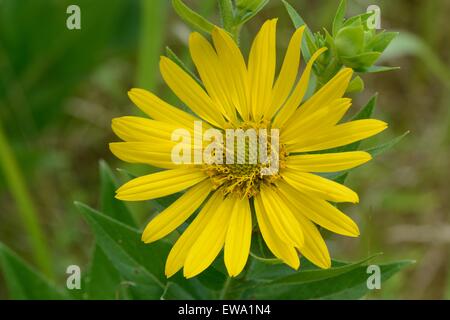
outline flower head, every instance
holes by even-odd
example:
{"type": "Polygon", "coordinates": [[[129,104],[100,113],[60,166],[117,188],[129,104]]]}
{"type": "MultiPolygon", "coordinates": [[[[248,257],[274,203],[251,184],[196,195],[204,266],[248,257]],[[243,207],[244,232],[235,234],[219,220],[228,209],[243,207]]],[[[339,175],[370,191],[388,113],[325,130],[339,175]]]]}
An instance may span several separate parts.
{"type": "Polygon", "coordinates": [[[344,68],[310,98],[304,102],[313,64],[325,49],[320,49],[312,55],[298,81],[297,76],[300,63],[300,49],[304,28],[297,29],[291,39],[279,73],[276,79],[276,20],[269,20],[262,26],[253,43],[247,64],[237,45],[226,31],[216,28],[212,33],[213,46],[200,33],[192,33],[189,42],[190,53],[201,80],[202,85],[169,58],[162,57],[160,63],[161,74],[172,91],[192,110],[192,114],[170,105],[151,93],[141,89],[132,89],[129,93],[131,100],[152,119],[125,117],[114,119],[112,126],[116,134],[126,142],[111,143],[110,148],[117,157],[128,162],[149,164],[166,170],[133,179],[117,190],[117,198],[128,201],[150,200],[186,190],[175,202],[153,218],[144,230],[142,241],[149,243],[167,236],[194,214],[195,217],[173,246],[166,261],[166,275],[171,276],[182,268],[185,276],[189,278],[199,274],[209,266],[223,249],[226,268],[231,276],[236,276],[243,270],[249,254],[252,232],[260,232],[267,246],[276,257],[296,270],[300,266],[299,253],[321,268],[330,268],[330,255],[316,224],[341,235],[354,237],[359,235],[357,224],[329,202],[358,202],[357,194],[345,186],[321,176],[316,173],[338,172],[358,166],[370,160],[371,156],[367,152],[316,153],[367,138],[384,130],[388,126],[382,121],[370,119],[339,123],[351,104],[351,100],[343,97],[352,75],[352,69],[344,68]],[[220,140],[210,154],[216,161],[205,160],[180,163],[173,161],[173,148],[187,145],[193,135],[194,143],[183,149],[184,155],[201,154],[206,150],[204,144],[206,131],[214,128],[226,136],[227,128],[242,132],[256,132],[258,149],[252,148],[251,137],[247,135],[241,142],[242,154],[232,152],[239,143],[220,140]],[[180,128],[184,130],[175,142],[173,133],[180,128]],[[193,124],[201,120],[200,137],[193,124]],[[260,161],[260,154],[267,156],[264,161],[260,161]],[[276,169],[269,171],[275,162],[276,169]]]}

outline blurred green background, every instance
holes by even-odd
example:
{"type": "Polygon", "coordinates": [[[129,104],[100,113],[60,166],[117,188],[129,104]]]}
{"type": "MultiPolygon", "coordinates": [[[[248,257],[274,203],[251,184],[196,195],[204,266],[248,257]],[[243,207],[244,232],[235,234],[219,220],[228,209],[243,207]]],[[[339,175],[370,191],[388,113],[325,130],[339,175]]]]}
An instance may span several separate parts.
{"type": "MultiPolygon", "coordinates": [[[[169,101],[179,104],[162,82],[158,68],[159,57],[168,46],[190,65],[186,44],[190,30],[175,14],[167,0],[0,0],[0,240],[63,284],[67,265],[87,266],[93,242],[92,234],[72,203],[76,199],[96,207],[98,195],[98,161],[103,158],[114,168],[118,167],[137,172],[145,172],[146,167],[130,166],[115,159],[108,149],[108,142],[116,140],[110,129],[111,118],[139,112],[127,98],[127,89],[141,87],[154,91],[169,101]],[[67,6],[75,3],[81,7],[81,30],[66,29],[67,6]]],[[[371,295],[371,298],[450,299],[450,207],[449,203],[450,105],[449,29],[450,1],[434,0],[355,1],[349,0],[348,15],[363,13],[370,4],[377,4],[381,9],[381,28],[402,32],[382,57],[382,64],[402,67],[396,72],[363,75],[367,90],[354,96],[353,112],[363,105],[375,92],[380,92],[376,117],[390,123],[389,131],[367,143],[374,144],[400,135],[410,129],[410,134],[392,150],[350,174],[349,185],[360,193],[360,205],[344,208],[360,225],[362,236],[356,240],[330,235],[327,239],[333,258],[355,260],[383,251],[382,260],[415,259],[417,263],[396,276],[371,295]]],[[[243,50],[266,18],[279,17],[278,44],[281,55],[294,29],[280,0],[271,0],[265,9],[248,23],[243,31],[243,50]]],[[[338,2],[333,0],[291,0],[291,4],[300,12],[310,28],[316,31],[324,27],[330,27],[338,2]]],[[[216,0],[192,0],[185,2],[218,24],[216,0]]],[[[131,206],[139,222],[145,223],[155,209],[141,203],[131,206]]],[[[4,283],[0,272],[0,298],[7,298],[4,283]]]]}

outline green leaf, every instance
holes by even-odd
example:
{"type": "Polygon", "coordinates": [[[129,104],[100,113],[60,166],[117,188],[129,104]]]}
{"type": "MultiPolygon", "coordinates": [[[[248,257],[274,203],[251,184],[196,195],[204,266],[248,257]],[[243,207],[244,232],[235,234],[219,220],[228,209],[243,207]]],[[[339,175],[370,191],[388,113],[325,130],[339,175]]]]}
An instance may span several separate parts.
{"type": "Polygon", "coordinates": [[[347,88],[346,93],[359,92],[363,90],[364,90],[364,83],[361,77],[357,76],[350,82],[347,88]]]}
{"type": "Polygon", "coordinates": [[[372,12],[368,12],[370,13],[363,13],[349,18],[344,22],[343,27],[354,26],[367,26],[367,21],[374,13],[372,12]]]}
{"type": "Polygon", "coordinates": [[[369,100],[365,106],[361,108],[359,112],[352,117],[351,121],[366,119],[370,118],[372,116],[376,106],[378,97],[378,95],[376,92],[369,100]]]}
{"type": "Polygon", "coordinates": [[[234,26],[234,11],[233,4],[231,0],[218,0],[219,8],[219,10],[222,22],[223,28],[229,32],[232,32],[232,30],[234,26]]]}
{"type": "Polygon", "coordinates": [[[137,73],[137,85],[140,87],[154,90],[158,80],[157,73],[153,70],[158,69],[160,52],[163,46],[166,30],[165,26],[168,22],[170,3],[167,1],[140,1],[140,19],[139,42],[137,73]]]}
{"type": "Polygon", "coordinates": [[[136,230],[101,213],[81,203],[75,203],[86,221],[92,229],[96,237],[96,243],[101,247],[103,251],[126,281],[129,281],[139,294],[150,299],[158,299],[162,294],[166,285],[166,280],[164,274],[164,259],[167,255],[169,248],[168,244],[160,241],[150,245],[146,245],[142,242],[140,233],[136,230]]]}
{"type": "Polygon", "coordinates": [[[357,71],[364,70],[372,65],[377,61],[381,54],[380,52],[366,52],[350,57],[346,56],[342,56],[340,57],[343,64],[354,69],[357,71]]]}
{"type": "Polygon", "coordinates": [[[401,135],[395,138],[384,144],[365,150],[366,151],[372,155],[374,157],[383,153],[391,148],[401,141],[405,136],[409,134],[409,130],[401,135]]]}
{"type": "Polygon", "coordinates": [[[376,35],[367,43],[366,48],[367,49],[371,51],[382,52],[386,49],[391,42],[399,33],[397,32],[381,32],[376,35]]]}
{"type": "Polygon", "coordinates": [[[187,6],[180,0],[172,0],[172,5],[177,14],[187,23],[193,27],[193,28],[206,33],[210,34],[214,28],[214,24],[207,20],[207,19],[191,9],[187,6]]]}
{"type": "Polygon", "coordinates": [[[269,0],[237,0],[236,2],[237,14],[237,25],[241,25],[245,23],[251,19],[257,14],[268,4],[269,0]]]}
{"type": "MultiPolygon", "coordinates": [[[[86,221],[91,227],[96,237],[96,243],[102,250],[130,287],[130,289],[135,297],[139,299],[158,299],[163,296],[167,285],[167,281],[164,271],[164,264],[170,248],[170,244],[163,240],[150,244],[144,244],[141,240],[141,232],[122,223],[114,220],[107,216],[81,203],[75,203],[86,221]]],[[[171,281],[176,283],[196,298],[207,298],[207,292],[199,283],[196,279],[187,280],[177,275],[171,278],[171,281]]]]}
{"type": "Polygon", "coordinates": [[[332,32],[333,36],[335,36],[342,26],[345,18],[345,14],[347,5],[347,0],[341,0],[340,4],[339,5],[335,16],[333,22],[332,28],[332,32]]]}
{"type": "Polygon", "coordinates": [[[302,272],[298,272],[272,281],[267,285],[274,285],[272,284],[280,285],[287,284],[285,285],[299,284],[311,282],[318,281],[331,278],[336,277],[342,274],[352,271],[360,266],[366,262],[374,258],[374,256],[372,256],[355,263],[349,263],[342,266],[334,267],[327,269],[320,269],[306,270],[302,272]]]}
{"type": "Polygon", "coordinates": [[[138,177],[139,176],[135,174],[126,169],[121,168],[117,168],[116,171],[117,171],[123,175],[123,177],[130,180],[131,179],[133,179],[138,177]]]}
{"type": "Polygon", "coordinates": [[[100,188],[101,192],[100,206],[100,210],[114,219],[126,224],[132,227],[136,227],[136,224],[133,218],[131,213],[126,206],[124,202],[119,200],[115,198],[115,191],[118,187],[117,181],[112,171],[108,165],[105,161],[101,160],[99,163],[101,186],[100,188]]]}
{"type": "Polygon", "coordinates": [[[69,299],[69,295],[62,291],[49,281],[15,253],[2,243],[0,243],[0,265],[3,272],[3,276],[5,280],[8,293],[10,299],[31,300],[56,300],[69,299]]]}
{"type": "Polygon", "coordinates": [[[332,180],[333,180],[338,183],[343,184],[346,180],[348,176],[349,172],[347,171],[348,172],[341,173],[333,177],[332,180]]]}
{"type": "MultiPolygon", "coordinates": [[[[332,288],[332,293],[321,298],[323,299],[344,300],[342,299],[351,300],[360,299],[371,291],[367,288],[367,280],[369,276],[366,266],[362,266],[355,270],[350,274],[346,274],[338,278],[334,279],[335,288],[332,288]]],[[[394,262],[379,265],[381,273],[381,289],[383,288],[383,284],[390,278],[404,268],[416,262],[411,260],[407,260],[405,261],[394,262]]]]}
{"type": "Polygon", "coordinates": [[[194,300],[195,298],[188,292],[180,286],[177,284],[173,282],[168,282],[161,297],[160,296],[160,300],[194,300]]]}
{"type": "MultiPolygon", "coordinates": [[[[310,29],[306,26],[305,30],[305,34],[306,36],[302,39],[302,43],[301,50],[302,48],[302,53],[306,62],[310,60],[312,54],[311,53],[310,49],[308,47],[308,43],[313,44],[314,42],[314,36],[310,29]]],[[[300,15],[287,1],[283,0],[282,1],[293,23],[295,28],[297,29],[306,24],[303,19],[300,15]]]]}
{"type": "Polygon", "coordinates": [[[396,70],[400,69],[400,67],[396,67],[380,66],[374,66],[374,65],[367,68],[362,68],[358,69],[358,72],[363,73],[374,73],[385,72],[389,71],[396,70]]]}
{"type": "Polygon", "coordinates": [[[339,30],[339,31],[335,37],[335,43],[336,49],[340,57],[352,57],[357,55],[361,53],[363,49],[364,45],[364,31],[363,26],[359,25],[357,26],[351,26],[345,27],[339,30]]]}
{"type": "Polygon", "coordinates": [[[202,87],[204,87],[203,84],[200,80],[186,65],[170,48],[170,47],[167,46],[166,48],[166,52],[167,56],[187,73],[202,87]]]}
{"type": "Polygon", "coordinates": [[[85,282],[86,284],[87,299],[92,300],[111,300],[120,298],[122,278],[116,269],[100,247],[96,244],[92,257],[91,266],[85,282]]]}
{"type": "MultiPolygon", "coordinates": [[[[300,271],[265,283],[256,283],[254,288],[247,290],[245,297],[251,299],[352,299],[357,299],[362,297],[369,292],[367,285],[367,280],[369,276],[365,263],[368,259],[359,262],[337,266],[324,270],[317,269],[300,271]]],[[[381,278],[382,284],[394,274],[406,266],[413,262],[410,261],[397,262],[379,265],[381,272],[381,278]]]]}

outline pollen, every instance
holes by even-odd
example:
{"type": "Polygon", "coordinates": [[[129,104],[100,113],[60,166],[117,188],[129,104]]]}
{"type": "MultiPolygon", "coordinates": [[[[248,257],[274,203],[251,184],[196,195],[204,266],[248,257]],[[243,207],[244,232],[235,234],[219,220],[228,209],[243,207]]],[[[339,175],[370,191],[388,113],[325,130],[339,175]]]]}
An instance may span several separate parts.
{"type": "Polygon", "coordinates": [[[250,122],[245,122],[235,129],[240,129],[247,134],[239,137],[234,137],[230,146],[229,138],[224,146],[223,159],[227,159],[226,163],[204,164],[204,170],[210,178],[215,188],[221,191],[225,196],[229,194],[235,194],[242,198],[246,197],[250,198],[258,194],[263,184],[271,185],[280,178],[279,169],[284,168],[287,154],[285,145],[274,144],[272,140],[270,124],[263,122],[258,123],[250,122]],[[252,137],[249,133],[254,132],[258,133],[258,139],[254,139],[252,144],[252,137]],[[273,161],[277,161],[276,170],[273,170],[273,161]]]}

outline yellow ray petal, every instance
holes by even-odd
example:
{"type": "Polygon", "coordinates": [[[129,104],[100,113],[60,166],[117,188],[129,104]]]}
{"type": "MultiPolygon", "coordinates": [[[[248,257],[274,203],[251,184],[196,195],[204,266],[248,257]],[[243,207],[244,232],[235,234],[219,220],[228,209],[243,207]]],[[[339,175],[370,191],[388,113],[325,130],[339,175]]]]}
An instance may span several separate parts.
{"type": "Polygon", "coordinates": [[[274,230],[283,241],[298,248],[303,247],[304,240],[302,231],[298,223],[289,209],[279,197],[277,193],[269,187],[263,186],[261,188],[261,198],[268,218],[274,230]]]}
{"type": "Polygon", "coordinates": [[[211,98],[217,106],[219,106],[223,115],[233,123],[237,124],[236,112],[232,98],[233,92],[230,88],[230,86],[221,69],[220,62],[216,53],[208,41],[203,36],[196,32],[190,34],[189,45],[191,56],[206,89],[211,98]]]}
{"type": "Polygon", "coordinates": [[[369,153],[361,151],[354,151],[350,152],[335,153],[321,154],[311,154],[288,156],[286,163],[287,167],[298,171],[307,172],[336,172],[353,168],[367,162],[372,159],[371,155],[369,153]]]}
{"type": "Polygon", "coordinates": [[[279,190],[281,197],[285,202],[294,214],[295,217],[299,223],[304,233],[305,238],[305,242],[303,246],[300,251],[303,256],[304,256],[310,261],[321,268],[327,269],[331,267],[331,260],[326,244],[321,235],[314,224],[300,212],[296,206],[279,190]]]}
{"type": "Polygon", "coordinates": [[[207,178],[204,172],[199,169],[190,167],[188,168],[182,168],[163,171],[136,178],[126,183],[117,190],[116,198],[121,200],[132,201],[150,200],[172,194],[183,190],[198,183],[207,178]]]}
{"type": "Polygon", "coordinates": [[[180,67],[173,61],[166,57],[161,57],[160,64],[160,70],[164,80],[174,93],[192,110],[199,116],[213,125],[220,127],[224,127],[225,121],[220,112],[220,108],[218,108],[204,90],[180,67]]]}
{"type": "Polygon", "coordinates": [[[274,80],[276,64],[276,25],[277,19],[273,19],[265,22],[256,37],[252,45],[249,57],[248,65],[250,92],[250,101],[252,108],[252,113],[255,120],[259,120],[269,107],[272,99],[272,89],[274,80]]]}
{"type": "Polygon", "coordinates": [[[331,268],[331,260],[327,246],[320,233],[312,222],[299,213],[296,213],[295,216],[300,224],[304,233],[305,237],[305,241],[304,245],[300,250],[301,254],[307,258],[310,261],[319,267],[325,269],[331,268]]]}
{"type": "Polygon", "coordinates": [[[387,123],[379,120],[371,119],[366,119],[362,120],[358,120],[349,122],[326,128],[316,134],[307,137],[303,135],[293,142],[293,144],[287,147],[289,152],[308,152],[328,149],[345,145],[368,138],[381,132],[387,128],[387,123]]]}
{"type": "Polygon", "coordinates": [[[280,140],[285,144],[293,144],[301,139],[310,138],[311,134],[315,134],[319,130],[324,130],[320,124],[320,120],[326,119],[330,114],[330,108],[327,106],[316,111],[302,118],[296,126],[295,130],[292,130],[292,125],[288,126],[282,129],[280,135],[280,140]]]}
{"type": "MultiPolygon", "coordinates": [[[[326,48],[321,48],[315,52],[311,58],[308,62],[305,68],[299,81],[288,99],[279,112],[274,121],[273,125],[275,128],[279,128],[283,126],[289,119],[294,113],[301,103],[304,96],[308,87],[309,80],[312,67],[317,58],[324,52],[328,49],[326,48]]],[[[278,106],[279,108],[282,106],[278,106]]]]}
{"type": "Polygon", "coordinates": [[[228,91],[235,107],[238,111],[244,120],[248,120],[250,111],[248,105],[249,94],[248,91],[248,74],[246,65],[240,49],[228,33],[224,30],[216,27],[212,32],[212,36],[215,48],[220,62],[219,69],[229,86],[228,91]]]}
{"type": "Polygon", "coordinates": [[[305,26],[302,26],[296,30],[290,40],[280,72],[273,89],[272,96],[272,100],[269,108],[264,115],[267,120],[270,120],[275,112],[283,105],[289,95],[296,80],[300,63],[301,50],[301,44],[305,26]]]}
{"type": "Polygon", "coordinates": [[[326,106],[319,108],[313,112],[310,112],[306,114],[296,114],[290,118],[295,120],[293,121],[289,121],[289,124],[282,130],[281,137],[285,143],[290,143],[304,137],[309,137],[314,133],[324,131],[324,130],[337,124],[342,118],[350,107],[351,105],[351,99],[347,98],[339,98],[332,101],[326,106]]]}
{"type": "Polygon", "coordinates": [[[215,259],[223,247],[230,220],[230,213],[232,212],[235,202],[235,197],[228,197],[216,208],[214,208],[214,212],[208,222],[204,224],[203,229],[193,245],[190,249],[185,261],[184,266],[183,273],[186,278],[191,278],[197,275],[206,269],[215,259]]]}
{"type": "Polygon", "coordinates": [[[170,277],[180,270],[183,266],[190,249],[204,228],[209,222],[214,215],[215,211],[222,201],[223,197],[220,192],[215,192],[203,207],[201,211],[189,226],[178,239],[172,248],[169,254],[166,262],[165,271],[166,276],[170,277]]]}
{"type": "Polygon", "coordinates": [[[185,128],[192,128],[195,121],[199,121],[199,119],[169,104],[162,100],[152,93],[147,91],[143,89],[133,88],[128,93],[129,97],[133,102],[137,106],[145,113],[155,120],[161,121],[167,123],[172,123],[185,128]]]}
{"type": "Polygon", "coordinates": [[[354,237],[359,236],[359,229],[355,222],[335,207],[326,201],[318,198],[316,198],[298,191],[284,182],[278,183],[280,192],[297,208],[300,213],[315,223],[335,233],[347,236],[354,237]]]}
{"type": "Polygon", "coordinates": [[[294,246],[287,244],[281,240],[277,234],[274,230],[268,217],[262,201],[260,193],[254,198],[255,210],[259,228],[261,232],[263,238],[268,247],[275,256],[294,269],[298,269],[300,265],[300,262],[297,251],[295,250],[294,246]]]}
{"type": "Polygon", "coordinates": [[[122,140],[139,142],[152,141],[156,138],[170,142],[173,131],[179,128],[177,125],[140,117],[128,116],[115,118],[112,121],[112,129],[122,140]]]}
{"type": "Polygon", "coordinates": [[[358,195],[353,191],[347,187],[338,183],[311,173],[306,173],[287,168],[281,173],[284,180],[296,189],[300,191],[315,194],[323,199],[336,202],[348,202],[355,203],[359,202],[358,195]]]}
{"type": "Polygon", "coordinates": [[[328,105],[332,101],[343,96],[347,88],[353,73],[353,70],[349,68],[343,68],[329,81],[299,108],[296,110],[295,115],[296,117],[288,121],[288,125],[289,125],[302,115],[304,116],[308,115],[308,114],[328,105]]]}
{"type": "Polygon", "coordinates": [[[315,225],[301,215],[297,215],[297,218],[302,227],[302,229],[305,235],[305,243],[304,247],[300,249],[301,254],[303,255],[310,261],[319,267],[325,269],[331,268],[331,260],[327,246],[320,233],[317,229],[315,225]]]}
{"type": "Polygon", "coordinates": [[[212,185],[209,179],[196,185],[190,189],[169,206],[151,220],[147,225],[142,235],[142,241],[149,243],[163,238],[177,228],[192,215],[207,197],[212,189],[212,185]]]}
{"type": "Polygon", "coordinates": [[[332,126],[337,124],[344,116],[350,107],[353,101],[349,98],[339,98],[329,102],[328,107],[330,111],[327,117],[325,117],[322,121],[322,126],[332,126]]]}
{"type": "Polygon", "coordinates": [[[155,141],[149,142],[126,142],[110,143],[109,146],[112,153],[121,160],[131,163],[149,164],[161,168],[171,169],[172,168],[179,168],[184,165],[173,162],[171,156],[172,149],[175,144],[171,142],[162,141],[155,141]]]}
{"type": "Polygon", "coordinates": [[[248,198],[240,199],[235,196],[235,204],[232,211],[228,213],[231,214],[230,222],[225,240],[224,253],[224,258],[226,267],[230,276],[237,276],[243,269],[247,261],[250,249],[252,227],[251,212],[248,198]]]}

